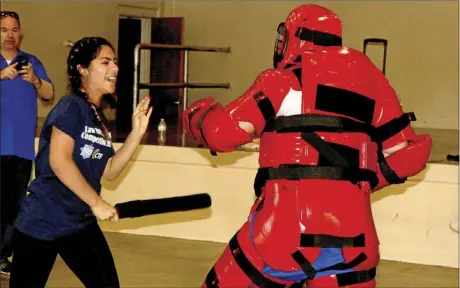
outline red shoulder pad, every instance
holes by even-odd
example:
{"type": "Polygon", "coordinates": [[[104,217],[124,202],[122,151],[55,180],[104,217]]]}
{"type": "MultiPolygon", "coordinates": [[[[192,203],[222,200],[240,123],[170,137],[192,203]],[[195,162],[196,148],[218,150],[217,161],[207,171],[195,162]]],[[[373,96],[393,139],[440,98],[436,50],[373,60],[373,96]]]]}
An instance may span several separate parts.
{"type": "MultiPolygon", "coordinates": [[[[396,92],[389,83],[389,81],[380,69],[376,67],[370,59],[363,52],[350,48],[331,47],[326,51],[335,55],[330,61],[341,62],[337,58],[344,58],[347,71],[351,69],[354,74],[358,76],[363,84],[361,88],[363,92],[368,91],[360,94],[365,95],[375,101],[375,105],[372,123],[382,135],[383,139],[382,147],[385,149],[392,147],[402,142],[414,139],[416,135],[410,124],[411,121],[415,121],[415,115],[412,113],[404,113],[396,92]]],[[[355,85],[355,89],[359,88],[355,85]]]]}
{"type": "Polygon", "coordinates": [[[360,51],[351,48],[345,47],[331,46],[329,47],[323,47],[321,50],[307,51],[304,52],[303,57],[315,59],[317,61],[321,60],[322,68],[329,67],[329,69],[340,69],[339,73],[340,72],[348,72],[352,71],[355,73],[359,72],[359,77],[373,77],[373,70],[379,70],[373,63],[365,54],[360,51]]]}
{"type": "Polygon", "coordinates": [[[274,118],[279,110],[282,102],[292,87],[298,86],[297,80],[292,72],[285,70],[268,69],[259,74],[259,75],[249,89],[243,93],[240,97],[228,104],[225,109],[232,117],[234,120],[239,121],[249,122],[255,127],[256,135],[260,136],[265,126],[266,122],[274,118]]]}

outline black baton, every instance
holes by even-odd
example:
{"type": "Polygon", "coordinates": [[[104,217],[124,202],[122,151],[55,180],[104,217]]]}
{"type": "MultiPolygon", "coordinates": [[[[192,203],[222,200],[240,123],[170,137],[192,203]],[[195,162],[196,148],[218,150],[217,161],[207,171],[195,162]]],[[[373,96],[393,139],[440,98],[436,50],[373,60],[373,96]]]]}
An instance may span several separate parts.
{"type": "MultiPolygon", "coordinates": [[[[163,198],[142,200],[136,200],[119,203],[114,206],[117,210],[119,219],[128,218],[135,218],[150,215],[174,212],[187,211],[207,208],[211,206],[212,200],[209,194],[205,193],[195,194],[184,196],[180,196],[163,198]]],[[[90,211],[86,216],[95,216],[90,211]]]]}

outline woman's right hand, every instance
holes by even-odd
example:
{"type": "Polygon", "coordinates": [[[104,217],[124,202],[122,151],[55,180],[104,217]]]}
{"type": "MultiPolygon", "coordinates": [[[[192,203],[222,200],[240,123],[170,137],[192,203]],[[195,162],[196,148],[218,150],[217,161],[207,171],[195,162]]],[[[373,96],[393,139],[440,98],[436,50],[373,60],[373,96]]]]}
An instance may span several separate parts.
{"type": "Polygon", "coordinates": [[[105,201],[101,198],[99,198],[94,206],[90,207],[93,213],[99,220],[106,221],[106,220],[117,221],[119,220],[118,213],[115,207],[114,207],[105,201]]]}

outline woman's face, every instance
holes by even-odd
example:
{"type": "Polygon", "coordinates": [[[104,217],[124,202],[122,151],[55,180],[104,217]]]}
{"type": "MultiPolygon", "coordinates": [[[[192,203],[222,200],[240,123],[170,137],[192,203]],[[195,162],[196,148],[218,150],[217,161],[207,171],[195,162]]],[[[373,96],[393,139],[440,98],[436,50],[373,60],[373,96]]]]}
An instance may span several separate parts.
{"type": "Polygon", "coordinates": [[[117,59],[113,50],[109,46],[103,45],[100,50],[99,54],[96,58],[92,60],[89,67],[84,71],[88,74],[86,78],[86,85],[87,89],[93,92],[101,95],[114,93],[116,88],[116,83],[118,71],[117,59]]]}

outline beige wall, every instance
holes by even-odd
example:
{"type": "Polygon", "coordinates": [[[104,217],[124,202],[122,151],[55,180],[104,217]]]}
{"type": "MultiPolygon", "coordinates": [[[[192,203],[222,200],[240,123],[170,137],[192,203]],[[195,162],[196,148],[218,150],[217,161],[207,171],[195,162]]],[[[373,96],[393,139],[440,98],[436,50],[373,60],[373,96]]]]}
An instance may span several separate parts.
{"type": "MultiPolygon", "coordinates": [[[[12,1],[2,2],[1,10],[14,10],[20,14],[24,38],[21,49],[38,56],[43,63],[55,86],[57,98],[62,97],[67,90],[66,60],[70,48],[63,46],[63,40],[75,41],[86,36],[99,36],[107,38],[117,49],[118,43],[118,13],[155,16],[155,11],[123,7],[119,7],[118,4],[139,5],[137,1],[59,1],[12,1]]],[[[39,117],[45,117],[51,108],[39,105],[39,117]]],[[[141,3],[144,7],[159,8],[159,1],[151,1],[147,3],[141,3]]]]}
{"type": "MultiPolygon", "coordinates": [[[[344,45],[361,50],[363,38],[380,37],[389,39],[387,66],[387,76],[398,92],[405,109],[416,112],[419,120],[414,126],[419,127],[449,129],[458,129],[458,2],[452,1],[319,1],[324,5],[336,11],[344,21],[344,45]]],[[[283,21],[290,10],[303,2],[287,1],[201,1],[153,1],[145,2],[124,0],[124,4],[163,8],[160,15],[185,17],[185,44],[213,46],[231,46],[232,54],[202,54],[195,52],[190,55],[190,80],[202,82],[231,82],[231,90],[193,90],[190,94],[191,101],[208,96],[215,96],[225,104],[242,94],[261,71],[271,67],[272,51],[276,28],[279,22],[283,21]]],[[[146,10],[122,8],[117,7],[119,1],[101,2],[75,2],[10,1],[2,3],[2,9],[15,9],[22,17],[25,36],[23,49],[35,54],[44,62],[55,85],[58,98],[64,93],[66,87],[65,60],[69,50],[61,44],[64,39],[75,40],[83,36],[96,35],[106,37],[117,46],[118,14],[121,10],[135,13],[153,13],[146,10]]],[[[370,49],[370,57],[381,65],[381,50],[370,49]]],[[[50,109],[39,107],[39,116],[44,117],[50,109]]]]}
{"type": "MultiPolygon", "coordinates": [[[[389,39],[387,61],[387,75],[396,90],[406,110],[415,111],[419,120],[413,126],[431,128],[458,129],[458,1],[315,1],[333,10],[342,18],[344,27],[344,45],[361,50],[363,38],[376,37],[389,39]]],[[[209,91],[197,90],[190,93],[191,100],[213,95],[226,104],[244,91],[261,71],[272,66],[272,50],[277,25],[284,20],[289,11],[300,4],[314,1],[297,2],[291,1],[243,1],[166,1],[165,14],[171,16],[181,16],[185,18],[185,44],[202,45],[231,46],[232,54],[226,55],[192,54],[190,66],[191,80],[207,82],[211,81],[222,82],[230,81],[232,87],[231,91],[221,90],[209,91]]],[[[383,49],[371,48],[369,55],[380,67],[383,53],[383,49]]]]}

